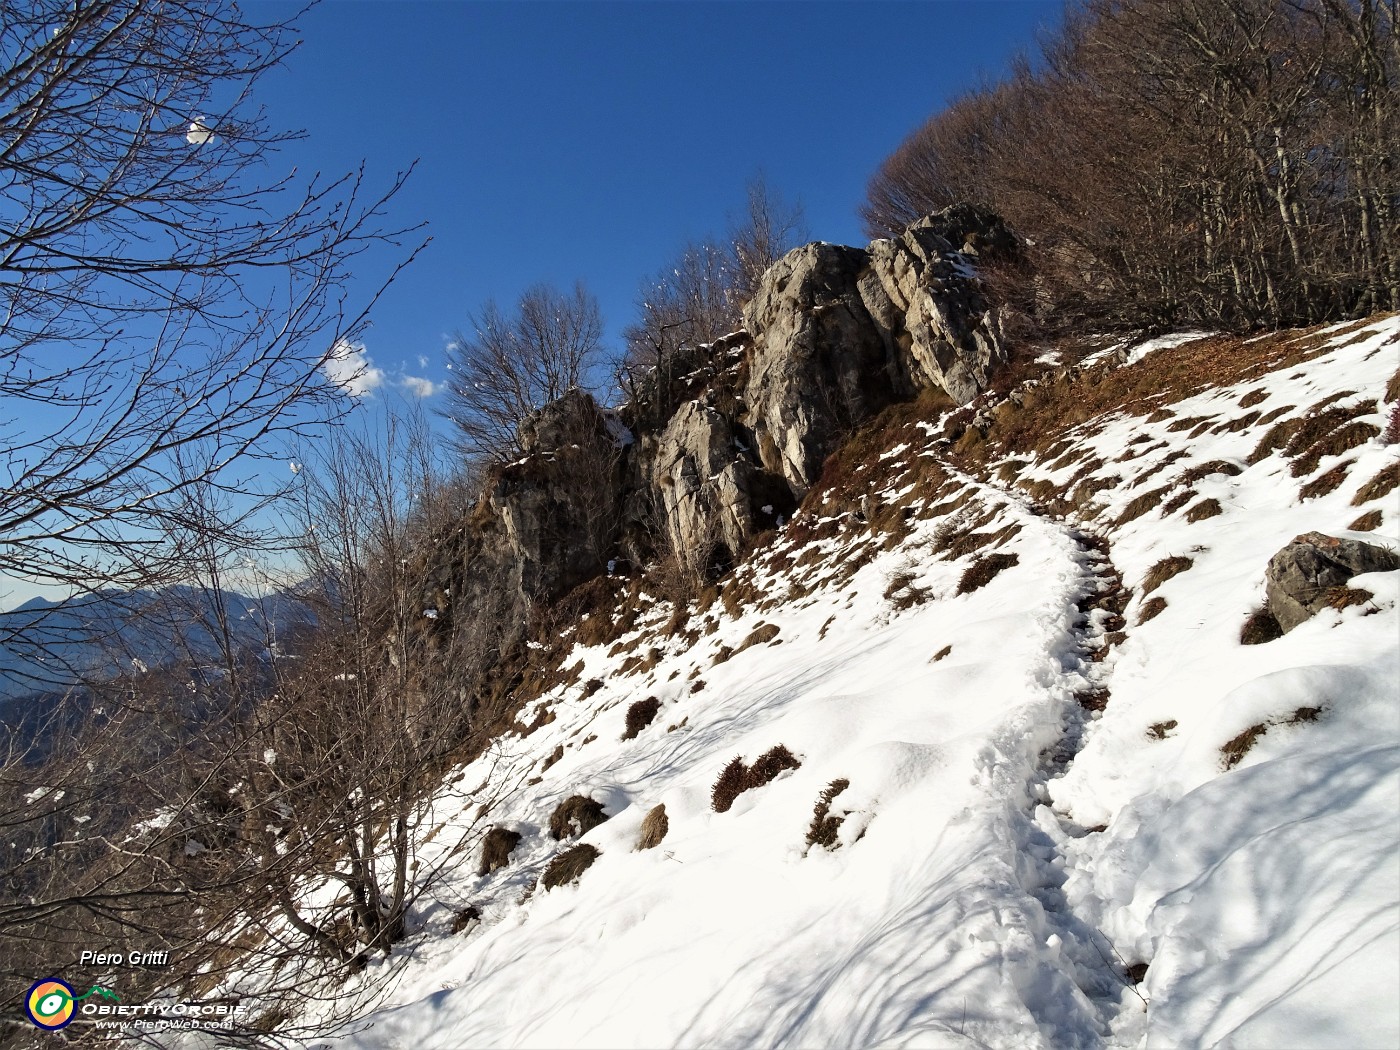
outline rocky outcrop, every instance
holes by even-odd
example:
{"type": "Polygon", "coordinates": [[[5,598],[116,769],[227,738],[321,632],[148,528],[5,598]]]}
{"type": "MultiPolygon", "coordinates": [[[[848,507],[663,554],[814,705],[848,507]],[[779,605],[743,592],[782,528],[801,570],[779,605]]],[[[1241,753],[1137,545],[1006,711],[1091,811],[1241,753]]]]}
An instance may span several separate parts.
{"type": "Polygon", "coordinates": [[[767,273],[743,316],[752,339],[744,421],[754,433],[763,467],[785,478],[798,499],[815,480],[822,462],[846,433],[888,404],[928,386],[941,387],[957,403],[967,403],[985,388],[1005,356],[999,313],[988,306],[972,264],[975,252],[994,259],[1016,251],[1015,237],[993,215],[960,206],[912,225],[899,239],[876,241],[867,250],[817,243],[790,252],[767,273]]]}
{"type": "Polygon", "coordinates": [[[1336,588],[1345,588],[1349,580],[1356,575],[1400,569],[1400,557],[1392,550],[1373,544],[1311,532],[1299,536],[1271,558],[1266,571],[1267,609],[1285,634],[1321,610],[1337,604],[1336,588]]]}
{"type": "Polygon", "coordinates": [[[816,243],[792,251],[767,272],[743,316],[753,339],[745,396],[745,421],[753,431],[763,467],[785,478],[799,499],[814,480],[823,461],[846,431],[895,399],[897,369],[889,347],[861,298],[860,281],[869,268],[869,253],[859,249],[816,243]]]}
{"type": "Polygon", "coordinates": [[[440,630],[454,621],[488,625],[481,660],[518,642],[532,605],[551,603],[621,560],[639,566],[669,548],[690,568],[721,568],[740,555],[755,534],[781,523],[817,479],[826,459],[853,430],[890,404],[935,385],[963,404],[985,389],[1005,355],[996,311],[989,308],[974,269],[977,262],[1015,255],[1017,241],[995,217],[974,208],[958,206],[916,223],[898,239],[878,241],[864,249],[815,242],[790,252],[767,272],[744,312],[745,329],[707,346],[682,346],[650,370],[629,376],[628,404],[617,413],[601,410],[588,394],[575,390],[533,414],[519,425],[520,460],[493,470],[480,502],[422,569],[425,616],[440,630]]]}
{"type": "Polygon", "coordinates": [[[520,425],[519,440],[527,455],[497,472],[488,496],[490,508],[499,522],[515,562],[514,576],[520,593],[529,600],[552,600],[602,571],[617,537],[623,496],[623,459],[625,444],[588,394],[574,391],[532,415],[520,425]]]}
{"type": "Polygon", "coordinates": [[[650,475],[659,495],[659,502],[672,550],[699,552],[702,558],[712,559],[714,546],[721,543],[730,555],[741,550],[748,537],[754,532],[749,481],[754,469],[745,457],[729,421],[717,411],[695,400],[680,407],[659,438],[650,475]]]}
{"type": "Polygon", "coordinates": [[[984,251],[994,255],[1008,251],[1004,242],[1012,237],[999,222],[989,218],[977,224],[974,210],[962,208],[957,216],[931,216],[909,227],[898,240],[878,241],[870,247],[871,275],[863,282],[862,291],[873,316],[880,318],[888,340],[899,347],[901,368],[915,387],[940,386],[959,404],[968,402],[989,385],[992,373],[1006,359],[999,312],[989,308],[964,252],[953,243],[984,244],[984,251]]]}

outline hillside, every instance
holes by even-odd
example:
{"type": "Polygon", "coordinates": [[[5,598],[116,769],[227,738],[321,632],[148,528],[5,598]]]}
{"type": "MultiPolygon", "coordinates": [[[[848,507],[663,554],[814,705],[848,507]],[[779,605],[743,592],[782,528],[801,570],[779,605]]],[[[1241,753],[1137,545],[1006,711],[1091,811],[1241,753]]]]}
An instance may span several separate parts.
{"type": "MultiPolygon", "coordinates": [[[[721,585],[680,608],[635,577],[616,576],[616,597],[534,647],[559,673],[488,751],[445,778],[416,858],[437,879],[418,900],[405,941],[299,1020],[360,1047],[565,1046],[1394,1046],[1399,1040],[1400,797],[1400,585],[1397,447],[1376,439],[1396,401],[1400,318],[1386,317],[1253,339],[1189,335],[1130,345],[1064,345],[961,409],[933,397],[895,403],[843,443],[805,493],[798,513],[758,540],[721,585]],[[1303,598],[1319,608],[1282,637],[1263,609],[1269,561],[1307,533],[1312,552],[1340,549],[1324,537],[1378,545],[1389,571],[1366,571],[1303,598]],[[488,827],[500,867],[479,863],[488,827]]],[[[331,903],[333,890],[307,885],[305,900],[331,903]]],[[[223,982],[253,996],[262,977],[223,982]]]]}

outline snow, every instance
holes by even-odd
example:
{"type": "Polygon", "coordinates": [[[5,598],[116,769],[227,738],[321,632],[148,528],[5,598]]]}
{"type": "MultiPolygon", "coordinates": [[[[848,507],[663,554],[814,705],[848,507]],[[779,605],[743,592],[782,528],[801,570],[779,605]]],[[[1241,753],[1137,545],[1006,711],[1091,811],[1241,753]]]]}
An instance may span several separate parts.
{"type": "MultiPolygon", "coordinates": [[[[345,987],[372,998],[337,1044],[358,1047],[930,1046],[951,1047],[1376,1047],[1400,1045],[1400,572],[1357,577],[1371,602],[1318,615],[1278,641],[1243,647],[1239,627],[1261,599],[1264,565],[1293,535],[1313,529],[1396,546],[1400,520],[1392,492],[1379,531],[1350,533],[1358,489],[1400,454],[1375,442],[1320,461],[1316,474],[1350,460],[1348,478],[1332,492],[1305,501],[1279,452],[1248,464],[1266,424],[1189,436],[1171,424],[1194,415],[1238,419],[1246,393],[1302,408],[1335,394],[1380,391],[1395,367],[1400,320],[1393,318],[1336,337],[1322,356],[1176,403],[1162,423],[1109,416],[1075,435],[1123,483],[1103,490],[1078,523],[1050,519],[1019,494],[960,475],[965,514],[984,532],[1020,526],[994,549],[1019,559],[977,591],[956,593],[973,556],[936,557],[942,518],[925,519],[888,551],[863,527],[818,542],[823,558],[805,570],[762,559],[739,570],[764,600],[732,617],[717,604],[691,613],[698,641],[658,634],[670,608],[659,605],[614,646],[580,647],[566,659],[604,687],[559,686],[521,716],[523,724],[548,707],[557,717],[525,739],[512,737],[447,782],[490,783],[491,820],[523,835],[508,867],[478,879],[474,846],[420,900],[408,943],[345,987]],[[574,886],[526,891],[560,848],[545,831],[556,803],[580,791],[601,801],[612,818],[582,837],[602,854],[574,886]],[[1194,481],[1194,499],[1217,498],[1221,514],[1191,523],[1182,508],[1116,524],[1133,497],[1213,459],[1239,467],[1194,481]],[[749,762],[781,742],[802,764],[715,814],[709,796],[719,771],[737,754],[749,762]],[[1085,599],[1112,586],[1115,567],[1132,591],[1122,643],[1104,653],[1107,613],[1080,614],[1085,599]],[[816,799],[838,777],[849,781],[830,806],[843,820],[834,849],[806,844],[816,799]],[[623,742],[627,706],[649,695],[663,702],[653,724],[623,742]],[[670,830],[658,848],[635,849],[643,817],[664,802],[670,830]],[[1145,574],[1166,556],[1191,557],[1191,567],[1144,595],[1145,574]],[[905,575],[928,599],[900,609],[886,594],[905,575]],[[463,936],[447,933],[452,914],[470,901],[483,915],[463,936]],[[633,644],[662,653],[651,670],[621,672],[633,644]],[[1252,747],[1228,769],[1223,745],[1259,726],[1252,747]],[[776,638],[734,653],[761,623],[778,627],[776,638]],[[1107,707],[1088,713],[1075,698],[1107,689],[1107,707]],[[1139,624],[1145,598],[1165,598],[1166,609],[1139,624]],[[1108,557],[1085,540],[1089,532],[1109,540],[1108,557]],[[562,744],[563,758],[542,770],[538,761],[562,744]],[[1133,964],[1148,964],[1141,985],[1127,978],[1133,964]]],[[[459,840],[477,807],[443,791],[432,839],[418,848],[425,871],[459,840]]],[[[1201,336],[1191,333],[1120,349],[1130,363],[1201,336]]],[[[1077,469],[1030,464],[1023,480],[1062,480],[1077,469]]],[[[876,500],[894,500],[909,484],[897,479],[876,500]]]]}

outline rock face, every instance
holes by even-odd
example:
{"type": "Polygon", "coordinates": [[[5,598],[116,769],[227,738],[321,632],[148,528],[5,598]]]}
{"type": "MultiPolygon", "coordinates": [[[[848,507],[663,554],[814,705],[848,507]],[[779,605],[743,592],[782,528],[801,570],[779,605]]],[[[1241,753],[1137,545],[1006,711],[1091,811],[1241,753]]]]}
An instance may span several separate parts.
{"type": "Polygon", "coordinates": [[[439,632],[451,623],[490,624],[480,655],[482,661],[518,642],[532,606],[550,603],[606,570],[611,561],[642,564],[668,548],[689,568],[719,569],[741,554],[752,537],[789,516],[819,475],[825,460],[851,431],[892,403],[932,385],[964,404],[985,388],[1005,355],[996,311],[989,308],[973,264],[1016,255],[1018,242],[994,216],[964,205],[914,223],[899,239],[878,241],[865,249],[816,243],[793,250],[768,271],[744,312],[746,328],[709,345],[680,347],[649,372],[630,377],[629,403],[617,413],[601,410],[589,395],[574,390],[522,421],[517,435],[524,456],[493,471],[480,501],[421,570],[424,604],[439,632]]]}
{"type": "Polygon", "coordinates": [[[694,400],[680,407],[660,436],[650,476],[658,492],[666,530],[673,550],[695,552],[704,560],[711,560],[716,544],[721,544],[730,555],[741,550],[745,540],[754,532],[749,484],[754,467],[742,457],[732,426],[719,412],[694,400]]]}
{"type": "Polygon", "coordinates": [[[1400,569],[1400,555],[1377,545],[1310,532],[1299,536],[1271,558],[1266,571],[1267,608],[1285,634],[1333,602],[1330,589],[1344,586],[1355,575],[1400,569]]]}
{"type": "Polygon", "coordinates": [[[527,456],[499,471],[489,492],[489,504],[501,526],[516,565],[515,578],[520,593],[527,598],[550,600],[598,574],[604,567],[616,535],[622,502],[623,450],[606,417],[588,394],[574,390],[521,422],[519,440],[527,456]]]}
{"type": "Polygon", "coordinates": [[[766,274],[743,317],[753,340],[744,421],[754,432],[763,468],[786,479],[796,499],[813,483],[823,461],[845,433],[893,401],[931,385],[944,389],[955,402],[967,403],[985,388],[1005,355],[998,312],[989,308],[971,263],[975,252],[992,259],[1015,253],[1016,239],[995,216],[960,206],[919,221],[896,240],[877,241],[866,250],[816,243],[791,251],[766,274]]]}

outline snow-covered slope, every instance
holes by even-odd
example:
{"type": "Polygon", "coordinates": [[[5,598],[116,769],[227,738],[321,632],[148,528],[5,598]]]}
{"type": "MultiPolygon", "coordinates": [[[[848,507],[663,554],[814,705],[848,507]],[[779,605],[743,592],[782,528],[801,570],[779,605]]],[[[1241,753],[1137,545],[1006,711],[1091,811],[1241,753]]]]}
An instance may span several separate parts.
{"type": "MultiPolygon", "coordinates": [[[[1265,448],[1270,427],[1325,403],[1359,406],[1351,419],[1383,426],[1382,390],[1400,362],[1400,319],[1311,334],[1305,364],[1288,355],[1147,413],[1112,410],[1074,425],[1051,455],[957,457],[936,422],[893,416],[870,454],[738,571],[720,598],[678,617],[660,600],[644,606],[631,631],[609,644],[576,647],[579,673],[521,716],[535,731],[504,739],[445,788],[420,857],[426,871],[494,797],[485,820],[521,834],[507,867],[478,878],[476,850],[466,853],[422,903],[411,940],[357,981],[393,976],[384,996],[335,1041],[362,1047],[629,1046],[1394,1046],[1400,1043],[1400,615],[1400,572],[1357,577],[1372,599],[1320,615],[1268,644],[1241,645],[1241,626],[1262,598],[1265,563],[1295,535],[1312,529],[1396,546],[1400,533],[1396,493],[1371,480],[1400,466],[1400,447],[1370,440],[1296,469],[1296,450],[1265,448]],[[549,860],[576,843],[550,837],[551,811],[574,793],[599,800],[611,818],[580,837],[601,853],[573,885],[531,889],[549,860]],[[715,812],[710,792],[734,756],[749,762],[782,744],[802,763],[715,812]],[[822,796],[841,822],[830,847],[808,842],[822,796]],[[664,804],[668,829],[659,846],[637,849],[645,815],[664,804]],[[624,740],[628,707],[649,697],[661,703],[652,723],[624,740]],[[482,917],[451,934],[454,915],[471,904],[482,917]]],[[[1127,370],[1191,348],[1167,341],[1119,357],[1127,370]]]]}

